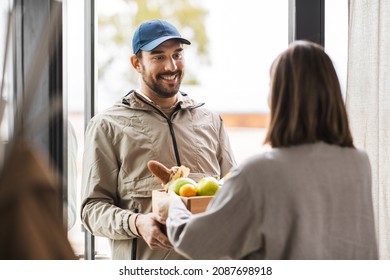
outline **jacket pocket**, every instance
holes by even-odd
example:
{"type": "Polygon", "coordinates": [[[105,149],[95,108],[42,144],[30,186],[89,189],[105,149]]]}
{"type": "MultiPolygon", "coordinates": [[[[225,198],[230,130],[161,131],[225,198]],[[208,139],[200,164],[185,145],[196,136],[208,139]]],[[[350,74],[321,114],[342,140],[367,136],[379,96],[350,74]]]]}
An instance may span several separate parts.
{"type": "Polygon", "coordinates": [[[136,180],[124,180],[122,184],[120,184],[121,187],[119,191],[120,203],[121,207],[127,209],[133,210],[137,208],[140,213],[151,212],[151,204],[152,190],[163,188],[157,181],[154,177],[151,176],[136,180]]]}
{"type": "Polygon", "coordinates": [[[151,197],[152,190],[161,189],[162,185],[151,175],[149,176],[144,178],[136,179],[124,179],[123,182],[120,192],[120,196],[125,197],[127,196],[132,197],[151,197]]]}

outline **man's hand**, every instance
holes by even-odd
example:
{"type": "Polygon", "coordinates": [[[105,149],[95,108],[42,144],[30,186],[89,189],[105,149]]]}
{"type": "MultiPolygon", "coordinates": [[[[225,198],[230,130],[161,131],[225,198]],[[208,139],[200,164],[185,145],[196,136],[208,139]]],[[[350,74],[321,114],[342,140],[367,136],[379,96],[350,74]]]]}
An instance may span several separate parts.
{"type": "Polygon", "coordinates": [[[136,220],[136,226],[138,231],[148,245],[152,250],[159,250],[164,249],[168,250],[173,248],[167,237],[161,230],[161,225],[165,225],[165,221],[159,216],[154,213],[149,213],[147,214],[139,214],[136,220]]]}

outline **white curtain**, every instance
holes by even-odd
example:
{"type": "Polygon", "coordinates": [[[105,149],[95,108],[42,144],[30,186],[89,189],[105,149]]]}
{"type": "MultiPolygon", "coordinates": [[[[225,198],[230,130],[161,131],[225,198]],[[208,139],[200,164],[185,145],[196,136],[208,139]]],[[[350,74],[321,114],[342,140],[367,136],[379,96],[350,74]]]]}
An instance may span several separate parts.
{"type": "Polygon", "coordinates": [[[346,103],[351,125],[352,132],[356,146],[365,149],[368,153],[371,161],[373,180],[373,197],[380,259],[390,259],[390,0],[349,0],[349,21],[348,64],[346,103]]]}

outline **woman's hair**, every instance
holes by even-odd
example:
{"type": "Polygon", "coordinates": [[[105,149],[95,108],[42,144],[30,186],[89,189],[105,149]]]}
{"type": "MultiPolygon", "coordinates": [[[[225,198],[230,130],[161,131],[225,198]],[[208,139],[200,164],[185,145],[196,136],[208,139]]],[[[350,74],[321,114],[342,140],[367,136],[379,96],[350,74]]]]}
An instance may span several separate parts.
{"type": "Polygon", "coordinates": [[[352,138],[348,123],[347,113],[343,101],[339,81],[331,60],[320,45],[306,41],[295,41],[288,48],[276,58],[271,67],[270,109],[271,108],[270,124],[265,141],[273,147],[285,147],[321,141],[345,147],[354,147],[352,138]]]}

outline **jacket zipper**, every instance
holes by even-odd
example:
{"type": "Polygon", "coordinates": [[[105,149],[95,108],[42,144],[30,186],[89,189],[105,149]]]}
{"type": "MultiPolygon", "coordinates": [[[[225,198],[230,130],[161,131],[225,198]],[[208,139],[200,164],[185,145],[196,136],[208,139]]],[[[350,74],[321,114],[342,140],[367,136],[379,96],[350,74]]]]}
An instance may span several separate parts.
{"type": "MultiPolygon", "coordinates": [[[[167,121],[169,128],[171,136],[173,142],[173,146],[176,160],[177,166],[181,166],[181,163],[180,156],[177,143],[176,138],[174,131],[173,124],[170,118],[169,118],[157,107],[145,101],[141,98],[139,98],[141,101],[147,104],[157,110],[158,113],[167,121]]],[[[127,101],[124,99],[123,100],[124,103],[126,101],[127,105],[129,105],[127,101]]],[[[126,96],[133,92],[134,91],[130,91],[126,96]]],[[[175,114],[176,110],[172,115],[175,114]]]]}
{"type": "MultiPolygon", "coordinates": [[[[181,166],[181,162],[179,153],[177,144],[172,121],[168,118],[166,118],[167,121],[169,126],[170,132],[173,142],[173,146],[175,154],[177,165],[177,166],[181,166]]],[[[164,117],[166,117],[165,115],[164,117]]]]}

